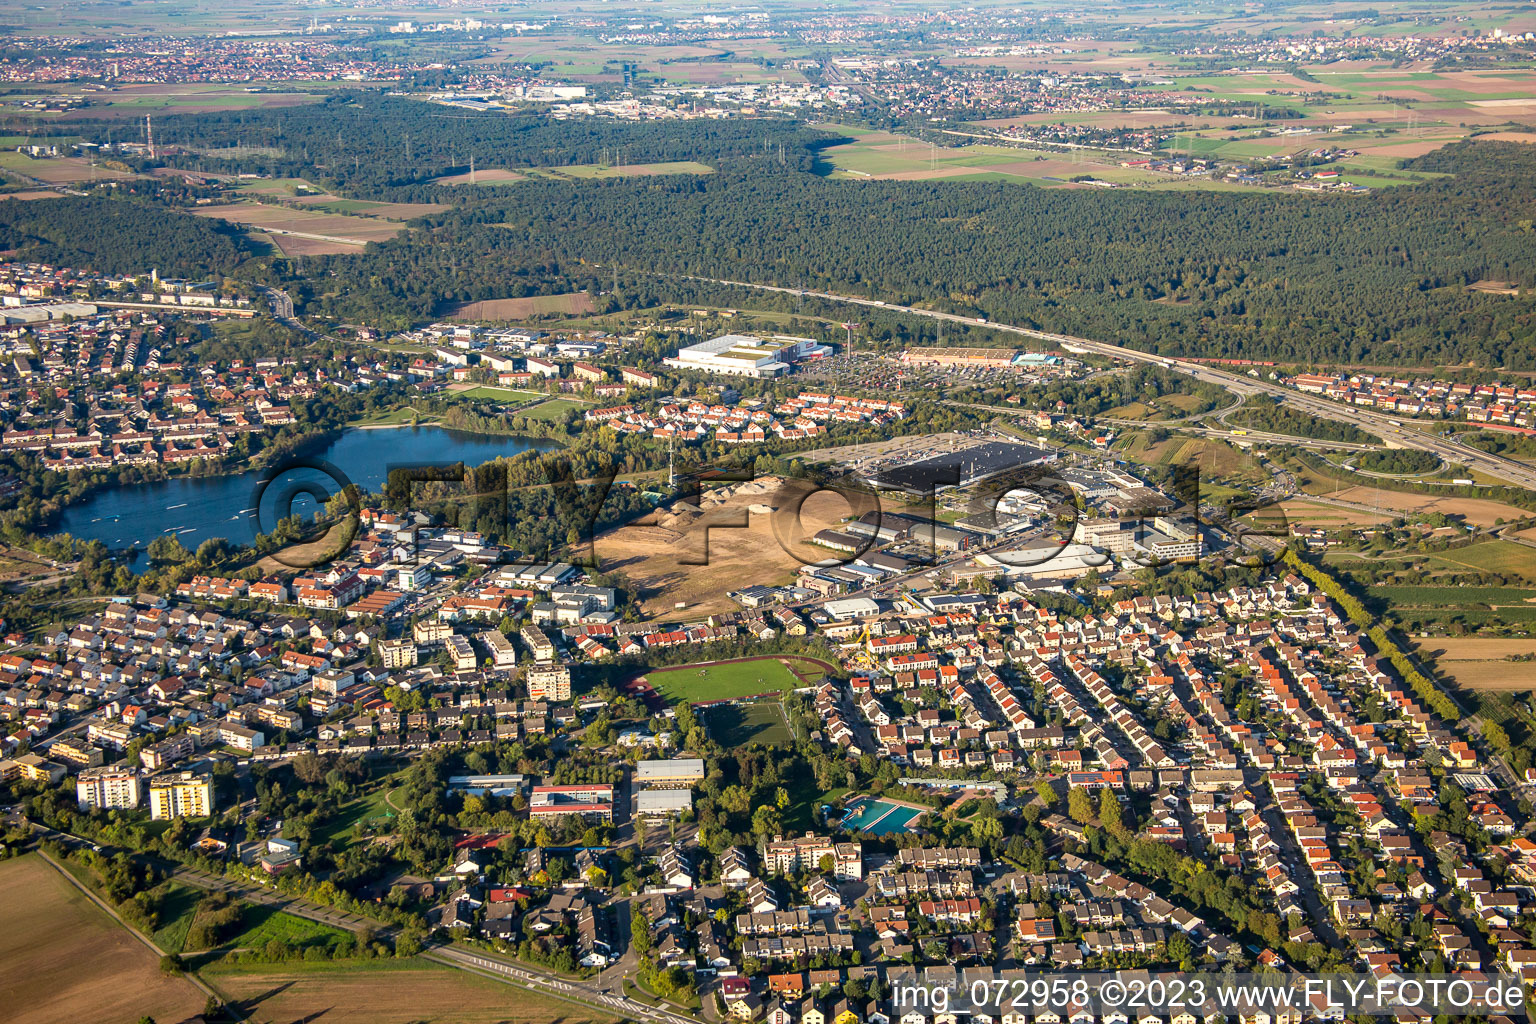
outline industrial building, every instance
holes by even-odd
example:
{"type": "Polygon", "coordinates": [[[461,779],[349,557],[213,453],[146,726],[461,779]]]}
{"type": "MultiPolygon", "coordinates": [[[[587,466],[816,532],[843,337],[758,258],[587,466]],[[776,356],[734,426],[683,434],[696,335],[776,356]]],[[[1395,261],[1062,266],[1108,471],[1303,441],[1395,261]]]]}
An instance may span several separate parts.
{"type": "Polygon", "coordinates": [[[892,466],[874,474],[868,479],[877,487],[914,493],[938,492],[953,487],[966,487],[990,479],[1008,471],[1055,461],[1057,452],[1025,444],[1003,441],[992,441],[960,451],[941,453],[916,462],[892,466]]]}
{"type": "Polygon", "coordinates": [[[758,337],[745,335],[727,334],[680,348],[676,356],[665,358],[665,364],[674,368],[726,375],[768,378],[782,376],[790,371],[793,363],[806,358],[829,354],[831,350],[812,339],[788,336],[758,337]]]}

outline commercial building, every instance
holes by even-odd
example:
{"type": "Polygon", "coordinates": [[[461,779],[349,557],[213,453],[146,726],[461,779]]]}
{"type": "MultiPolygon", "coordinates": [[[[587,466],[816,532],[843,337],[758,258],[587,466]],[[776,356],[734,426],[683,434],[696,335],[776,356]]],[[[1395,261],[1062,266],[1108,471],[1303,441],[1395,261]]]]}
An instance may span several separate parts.
{"type": "Polygon", "coordinates": [[[77,801],[81,809],[136,809],[142,800],[141,778],[137,768],[118,766],[86,768],[77,777],[77,801]]]}
{"type": "Polygon", "coordinates": [[[788,336],[759,337],[744,335],[728,334],[680,348],[676,356],[665,359],[665,364],[675,368],[727,375],[770,378],[789,373],[794,362],[812,356],[827,354],[831,350],[812,339],[788,336]]]}
{"type": "Polygon", "coordinates": [[[941,453],[918,461],[884,468],[868,479],[877,487],[923,494],[942,491],[952,487],[967,487],[1005,473],[1055,461],[1058,454],[1051,450],[1009,441],[991,441],[959,451],[941,453]]]}
{"type": "Polygon", "coordinates": [[[864,597],[858,597],[829,601],[823,606],[826,613],[835,620],[841,620],[872,617],[879,614],[880,606],[875,599],[864,597]]]}
{"type": "Polygon", "coordinates": [[[205,817],[211,815],[214,809],[214,797],[212,779],[208,776],[189,771],[183,771],[154,776],[149,779],[148,787],[152,820],[166,820],[177,817],[205,817]]]}

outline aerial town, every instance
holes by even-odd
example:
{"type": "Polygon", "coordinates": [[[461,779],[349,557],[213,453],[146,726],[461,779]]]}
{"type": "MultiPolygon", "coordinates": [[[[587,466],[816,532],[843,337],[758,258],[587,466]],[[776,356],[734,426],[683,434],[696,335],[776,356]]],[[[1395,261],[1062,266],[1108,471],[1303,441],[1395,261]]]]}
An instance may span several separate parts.
{"type": "Polygon", "coordinates": [[[10,8],[0,90],[0,900],[0,1019],[18,1024],[1115,1024],[1514,1023],[1536,982],[1536,677],[1536,14],[1487,3],[1073,5],[715,8],[614,3],[84,4],[10,8]]]}

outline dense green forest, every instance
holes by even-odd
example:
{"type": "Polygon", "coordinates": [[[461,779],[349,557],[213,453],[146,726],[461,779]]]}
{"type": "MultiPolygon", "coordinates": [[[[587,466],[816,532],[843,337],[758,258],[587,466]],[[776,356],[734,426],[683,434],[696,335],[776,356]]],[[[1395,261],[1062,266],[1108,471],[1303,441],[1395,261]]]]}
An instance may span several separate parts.
{"type": "Polygon", "coordinates": [[[476,201],[425,221],[426,228],[360,254],[328,261],[347,288],[335,289],[316,311],[363,317],[391,312],[429,317],[442,301],[496,296],[551,276],[587,275],[605,283],[616,264],[621,302],[640,304],[623,281],[661,301],[689,301],[699,286],[676,280],[684,275],[820,288],[979,314],[1006,322],[1103,339],[1165,353],[1319,362],[1395,361],[1426,364],[1536,365],[1532,299],[1470,292],[1464,286],[1488,278],[1535,287],[1536,152],[1521,146],[1476,143],[1438,157],[1456,176],[1431,183],[1359,196],[1118,191],[1090,196],[989,182],[839,182],[775,164],[726,168],[714,175],[589,183],[524,182],[508,195],[476,201]]]}
{"type": "Polygon", "coordinates": [[[177,166],[309,177],[334,189],[367,189],[372,197],[403,201],[423,199],[433,177],[467,171],[472,155],[479,168],[543,167],[608,162],[631,164],[671,161],[752,158],[777,165],[780,145],[795,168],[808,170],[814,158],[808,145],[826,135],[790,121],[751,120],[629,123],[601,120],[554,121],[545,116],[474,112],[378,94],[333,95],[320,103],[287,108],[218,111],[172,116],[155,122],[157,136],[191,151],[169,159],[177,166]],[[237,159],[198,152],[235,146],[281,150],[282,156],[250,155],[237,159]]]}
{"type": "MultiPolygon", "coordinates": [[[[1483,279],[1536,287],[1536,148],[1489,142],[1461,143],[1408,162],[1448,177],[1364,195],[1305,195],[1282,191],[1060,191],[1000,182],[841,181],[828,178],[817,154],[839,137],[786,120],[628,124],[444,111],[441,106],[375,94],[347,93],[305,107],[168,116],[156,129],[181,148],[168,160],[211,170],[300,175],[355,198],[446,200],[456,206],[360,253],[287,261],[248,260],[241,274],[282,274],[301,311],[400,327],[434,317],[450,302],[586,289],[599,296],[599,311],[691,302],[845,316],[843,307],[688,279],[711,278],[816,288],[987,316],[993,320],[1108,340],[1162,353],[1266,359],[1305,364],[1363,362],[1524,367],[1536,366],[1536,310],[1531,295],[1485,294],[1465,287],[1483,279]],[[535,180],[481,188],[434,186],[433,177],[466,168],[472,153],[481,168],[693,159],[717,168],[715,173],[585,181],[535,180]],[[273,147],[236,158],[209,152],[236,145],[273,147]]],[[[226,271],[242,258],[236,235],[200,220],[157,217],[140,201],[62,200],[4,206],[0,232],[37,259],[183,274],[226,271]]],[[[898,339],[902,329],[887,323],[872,334],[898,339]]]]}
{"type": "Polygon", "coordinates": [[[146,273],[157,267],[163,277],[182,277],[202,280],[231,273],[247,254],[237,233],[221,222],[186,216],[168,216],[162,207],[143,201],[72,197],[56,199],[0,201],[0,248],[18,250],[22,258],[55,265],[89,268],[108,274],[146,273]]]}

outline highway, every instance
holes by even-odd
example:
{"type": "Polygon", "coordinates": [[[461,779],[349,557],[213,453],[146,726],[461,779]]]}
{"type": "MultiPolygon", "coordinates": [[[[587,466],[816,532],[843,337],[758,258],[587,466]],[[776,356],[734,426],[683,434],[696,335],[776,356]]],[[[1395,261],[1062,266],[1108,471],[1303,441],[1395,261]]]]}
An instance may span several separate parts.
{"type": "Polygon", "coordinates": [[[1409,428],[1394,426],[1390,417],[1357,407],[1346,406],[1268,381],[1200,364],[1181,362],[1178,358],[1161,356],[1105,342],[1025,328],[979,318],[806,289],[791,288],[713,278],[689,277],[685,279],[868,307],[995,330],[1050,342],[1074,352],[1088,353],[1156,365],[1189,375],[1199,381],[1215,384],[1240,395],[1268,394],[1296,409],[1337,422],[1348,423],[1382,437],[1391,446],[1430,452],[1445,460],[1452,461],[1521,487],[1536,490],[1536,468],[1409,428]]]}

